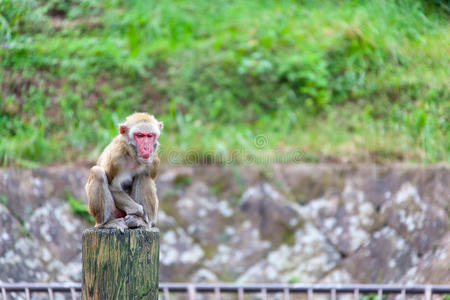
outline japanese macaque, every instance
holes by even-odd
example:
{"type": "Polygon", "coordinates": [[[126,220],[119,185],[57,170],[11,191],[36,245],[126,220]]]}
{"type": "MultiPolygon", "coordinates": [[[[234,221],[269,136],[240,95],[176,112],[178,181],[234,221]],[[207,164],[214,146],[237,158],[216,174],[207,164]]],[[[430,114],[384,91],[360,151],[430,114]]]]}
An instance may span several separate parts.
{"type": "Polygon", "coordinates": [[[85,189],[87,194],[89,211],[95,219],[97,227],[118,229],[122,232],[127,228],[147,227],[156,226],[159,205],[154,180],[156,176],[160,162],[157,153],[161,131],[163,127],[163,123],[156,120],[154,116],[144,113],[134,113],[126,118],[125,122],[118,127],[120,132],[103,151],[98,160],[97,165],[91,168],[89,177],[85,189]]]}

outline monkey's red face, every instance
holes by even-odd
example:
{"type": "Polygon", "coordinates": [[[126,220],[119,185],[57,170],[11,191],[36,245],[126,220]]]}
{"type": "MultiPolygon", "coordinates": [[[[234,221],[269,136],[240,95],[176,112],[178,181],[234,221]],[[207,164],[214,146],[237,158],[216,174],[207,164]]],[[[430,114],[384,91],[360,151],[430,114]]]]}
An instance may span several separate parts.
{"type": "Polygon", "coordinates": [[[156,134],[152,133],[136,132],[133,137],[136,142],[137,146],[138,155],[143,158],[146,159],[150,158],[153,152],[153,146],[156,138],[156,134]]]}
{"type": "Polygon", "coordinates": [[[146,121],[135,124],[129,127],[125,124],[120,124],[120,133],[127,143],[133,145],[136,149],[138,160],[142,163],[151,163],[155,152],[156,154],[159,144],[159,139],[161,132],[162,127],[162,123],[155,120],[155,122],[146,121]]]}

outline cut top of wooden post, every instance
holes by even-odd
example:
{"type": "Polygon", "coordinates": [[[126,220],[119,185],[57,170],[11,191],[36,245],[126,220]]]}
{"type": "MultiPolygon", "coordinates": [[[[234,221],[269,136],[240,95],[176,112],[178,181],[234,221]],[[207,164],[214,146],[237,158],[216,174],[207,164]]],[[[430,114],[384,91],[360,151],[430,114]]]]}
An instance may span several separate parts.
{"type": "Polygon", "coordinates": [[[82,299],[158,299],[159,248],[159,230],[155,228],[126,230],[122,233],[115,229],[106,229],[92,228],[85,231],[82,239],[83,273],[82,299]]]}

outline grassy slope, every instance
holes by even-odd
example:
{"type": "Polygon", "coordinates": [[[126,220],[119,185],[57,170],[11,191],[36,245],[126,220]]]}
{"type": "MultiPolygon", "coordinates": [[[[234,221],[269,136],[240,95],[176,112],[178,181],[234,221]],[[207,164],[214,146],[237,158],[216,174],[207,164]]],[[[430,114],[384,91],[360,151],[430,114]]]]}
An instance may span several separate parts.
{"type": "Polygon", "coordinates": [[[0,0],[0,33],[3,40],[0,56],[1,71],[0,163],[27,166],[62,161],[94,159],[117,131],[117,124],[130,112],[142,110],[152,112],[165,122],[162,155],[165,159],[174,158],[170,151],[196,151],[202,155],[211,150],[228,155],[235,149],[254,149],[255,136],[265,134],[263,150],[303,151],[305,160],[383,161],[402,160],[418,162],[448,161],[450,157],[449,108],[449,51],[450,39],[448,17],[436,9],[423,7],[419,1],[327,1],[121,1],[71,0],[54,2],[30,0],[19,2],[0,0]]]}

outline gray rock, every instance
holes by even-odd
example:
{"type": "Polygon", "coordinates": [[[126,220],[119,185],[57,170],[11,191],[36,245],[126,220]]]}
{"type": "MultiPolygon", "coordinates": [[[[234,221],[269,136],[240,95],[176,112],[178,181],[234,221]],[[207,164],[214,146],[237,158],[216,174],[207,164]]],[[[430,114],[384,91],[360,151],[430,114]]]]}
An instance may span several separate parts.
{"type": "Polygon", "coordinates": [[[283,189],[286,193],[291,195],[292,199],[301,204],[306,204],[312,200],[324,197],[329,197],[340,193],[344,186],[346,179],[352,175],[355,172],[350,165],[318,164],[295,164],[287,165],[273,165],[273,175],[277,183],[283,187],[283,189]]]}
{"type": "MultiPolygon", "coordinates": [[[[392,165],[387,166],[369,165],[297,164],[291,165],[282,164],[263,166],[162,166],[156,183],[160,200],[161,258],[160,281],[232,281],[237,279],[248,282],[266,281],[343,283],[360,282],[448,283],[450,276],[447,269],[449,253],[450,167],[445,164],[430,166],[392,165]]],[[[32,170],[14,169],[0,169],[0,280],[9,282],[26,281],[80,281],[81,263],[80,239],[82,230],[88,225],[73,215],[65,200],[67,192],[85,201],[84,190],[89,167],[59,166],[32,170]]]]}
{"type": "Polygon", "coordinates": [[[339,254],[327,241],[326,237],[321,234],[319,230],[309,223],[306,223],[304,228],[298,229],[295,233],[295,242],[293,246],[282,245],[277,249],[269,253],[266,258],[253,266],[238,279],[239,282],[295,282],[312,283],[316,282],[336,266],[340,258],[339,254]]]}
{"type": "Polygon", "coordinates": [[[171,230],[161,234],[160,257],[160,281],[175,280],[182,281],[189,277],[199,265],[205,254],[200,245],[196,244],[192,238],[186,234],[184,230],[180,228],[175,230],[171,230]]]}
{"type": "Polygon", "coordinates": [[[357,281],[353,279],[353,278],[350,273],[345,270],[340,268],[337,268],[326,274],[326,276],[322,277],[319,281],[320,283],[339,284],[347,284],[356,283],[357,281]]]}
{"type": "Polygon", "coordinates": [[[281,243],[283,239],[283,234],[286,229],[291,230],[301,223],[302,221],[298,212],[294,204],[285,200],[282,195],[269,184],[265,182],[247,189],[242,196],[241,201],[241,209],[244,213],[260,231],[263,237],[271,239],[275,244],[281,243]]]}
{"type": "Polygon", "coordinates": [[[228,226],[221,234],[222,243],[212,249],[213,254],[211,258],[205,261],[204,264],[207,268],[219,275],[219,279],[223,281],[229,281],[234,280],[245,271],[264,257],[271,245],[270,242],[262,240],[258,229],[248,220],[234,226],[228,226]]]}
{"type": "Polygon", "coordinates": [[[33,239],[39,241],[48,248],[53,258],[64,263],[70,263],[81,251],[81,236],[83,231],[87,226],[73,215],[68,205],[57,198],[52,198],[43,205],[34,211],[25,225],[33,239]]]}
{"type": "Polygon", "coordinates": [[[208,186],[204,182],[200,181],[194,183],[188,187],[182,197],[178,198],[174,204],[171,210],[176,217],[180,225],[186,228],[187,232],[191,235],[203,245],[209,245],[209,247],[216,247],[221,241],[221,233],[229,222],[229,218],[234,215],[234,211],[226,200],[221,200],[211,194],[208,186]]]}
{"type": "Polygon", "coordinates": [[[6,169],[1,171],[0,176],[0,193],[6,197],[7,201],[6,205],[13,214],[21,219],[27,219],[33,210],[42,205],[49,196],[48,191],[50,188],[47,183],[47,181],[42,178],[34,177],[31,170],[13,169],[6,169]]]}
{"type": "Polygon", "coordinates": [[[35,169],[31,170],[25,169],[0,169],[0,195],[4,195],[7,199],[7,206],[13,214],[23,220],[27,220],[34,210],[40,206],[48,199],[52,197],[63,199],[66,193],[69,193],[80,199],[86,201],[85,197],[84,186],[86,182],[89,170],[86,168],[81,168],[63,166],[59,167],[54,167],[35,169]]]}
{"type": "Polygon", "coordinates": [[[0,257],[0,263],[1,267],[0,272],[0,281],[11,282],[19,282],[23,281],[32,282],[43,282],[50,281],[54,278],[40,258],[45,256],[48,251],[49,250],[42,246],[39,241],[28,238],[21,238],[15,242],[13,247],[6,251],[6,253],[0,257]]]}
{"type": "Polygon", "coordinates": [[[412,245],[419,255],[423,254],[427,251],[445,235],[450,229],[450,223],[447,212],[443,209],[431,203],[428,203],[422,199],[417,188],[407,181],[400,188],[396,194],[392,195],[386,203],[382,206],[381,213],[387,221],[387,224],[393,228],[412,245]]]}
{"type": "Polygon", "coordinates": [[[175,166],[168,168],[163,165],[160,170],[159,174],[156,179],[156,183],[158,195],[160,199],[165,199],[169,196],[173,194],[180,196],[182,193],[181,187],[188,185],[194,173],[194,169],[192,167],[184,166],[175,166]]]}
{"type": "Polygon", "coordinates": [[[12,248],[15,242],[21,235],[21,228],[20,224],[9,211],[4,205],[0,204],[0,257],[4,255],[7,250],[12,248]]]}
{"type": "Polygon", "coordinates": [[[396,283],[418,260],[417,255],[407,241],[400,236],[391,228],[385,226],[382,230],[375,232],[370,240],[352,255],[344,259],[342,263],[343,268],[354,278],[360,283],[396,283]]]}
{"type": "Polygon", "coordinates": [[[311,201],[305,206],[300,208],[301,213],[304,218],[312,221],[338,250],[346,256],[358,249],[362,244],[367,242],[370,238],[370,232],[376,223],[376,213],[372,204],[365,200],[364,194],[361,190],[357,190],[350,184],[346,185],[341,195],[311,201]]]}
{"type": "Polygon", "coordinates": [[[449,266],[450,258],[450,231],[442,239],[442,240],[423,256],[414,267],[412,267],[400,281],[401,283],[408,284],[416,283],[421,284],[446,284],[450,283],[450,270],[449,266]]]}
{"type": "Polygon", "coordinates": [[[201,268],[203,269],[200,269],[193,274],[191,278],[191,282],[204,283],[213,283],[218,282],[218,278],[216,274],[207,269],[201,268]]]}
{"type": "Polygon", "coordinates": [[[163,231],[168,231],[168,230],[173,228],[177,225],[176,220],[165,212],[164,210],[160,209],[158,213],[158,222],[157,226],[163,231]]]}

